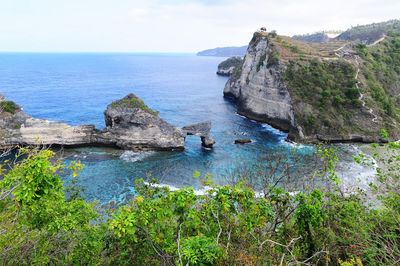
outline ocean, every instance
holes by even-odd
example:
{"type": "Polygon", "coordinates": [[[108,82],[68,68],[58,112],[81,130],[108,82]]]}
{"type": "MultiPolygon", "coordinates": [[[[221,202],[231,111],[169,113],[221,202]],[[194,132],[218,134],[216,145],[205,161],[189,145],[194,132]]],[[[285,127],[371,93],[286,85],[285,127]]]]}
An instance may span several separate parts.
{"type": "MultiPolygon", "coordinates": [[[[305,155],[313,151],[311,147],[288,144],[284,141],[287,135],[267,125],[249,120],[236,114],[236,107],[233,101],[223,97],[223,88],[228,78],[215,75],[218,64],[226,58],[218,57],[203,57],[190,54],[129,54],[107,53],[0,53],[0,93],[24,107],[25,112],[37,118],[66,122],[71,125],[94,124],[99,130],[105,127],[103,113],[109,103],[130,93],[135,93],[151,108],[160,112],[160,117],[173,124],[183,126],[208,120],[212,121],[211,133],[216,142],[213,149],[202,148],[200,138],[188,135],[185,144],[185,150],[166,152],[133,152],[102,148],[83,148],[69,149],[59,152],[66,162],[79,159],[85,166],[79,176],[79,183],[86,188],[85,195],[88,200],[98,200],[102,203],[113,201],[121,202],[130,198],[134,195],[135,180],[139,178],[158,178],[161,183],[174,187],[192,186],[197,189],[201,189],[201,179],[192,175],[196,170],[203,176],[209,173],[217,184],[228,184],[230,173],[240,167],[247,168],[260,162],[264,158],[273,156],[280,157],[291,149],[300,149],[305,155]],[[252,140],[252,144],[240,145],[234,144],[234,140],[240,138],[248,138],[252,140]]],[[[364,169],[351,164],[352,156],[358,152],[351,149],[344,148],[349,155],[343,170],[356,169],[356,173],[364,173],[364,169]]]]}

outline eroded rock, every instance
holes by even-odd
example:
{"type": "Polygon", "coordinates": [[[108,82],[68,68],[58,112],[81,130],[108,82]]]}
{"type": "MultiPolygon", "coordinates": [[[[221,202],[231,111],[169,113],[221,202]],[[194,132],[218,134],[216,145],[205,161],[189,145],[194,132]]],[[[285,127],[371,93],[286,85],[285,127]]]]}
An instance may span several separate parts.
{"type": "MultiPolygon", "coordinates": [[[[203,146],[210,147],[215,143],[210,134],[211,125],[211,121],[192,125],[185,130],[169,123],[159,117],[158,112],[152,110],[139,98],[135,94],[130,94],[119,100],[114,101],[108,105],[104,113],[106,128],[102,131],[95,129],[94,125],[89,125],[71,126],[65,123],[46,120],[47,119],[37,119],[24,113],[20,105],[13,114],[5,111],[0,111],[0,149],[12,148],[18,145],[28,145],[71,146],[107,146],[136,151],[155,150],[166,150],[183,149],[185,138],[187,134],[201,136],[203,146]]],[[[4,102],[4,97],[0,98],[4,102]]]]}
{"type": "Polygon", "coordinates": [[[216,143],[213,139],[210,134],[211,126],[212,122],[210,121],[206,121],[204,122],[203,122],[183,127],[182,130],[188,135],[193,135],[198,136],[201,138],[202,144],[204,147],[210,148],[216,143]]]}

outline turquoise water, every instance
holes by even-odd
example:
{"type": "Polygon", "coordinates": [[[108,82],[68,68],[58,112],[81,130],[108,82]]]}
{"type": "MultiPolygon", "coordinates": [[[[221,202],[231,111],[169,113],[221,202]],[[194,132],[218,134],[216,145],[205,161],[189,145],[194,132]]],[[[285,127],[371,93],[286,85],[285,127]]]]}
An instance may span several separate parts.
{"type": "Polygon", "coordinates": [[[223,97],[223,88],[228,78],[215,75],[217,65],[225,58],[201,57],[189,54],[56,54],[2,53],[0,57],[0,92],[24,107],[25,112],[35,117],[66,122],[72,125],[87,124],[95,124],[98,129],[104,128],[103,111],[110,102],[132,92],[142,98],[152,109],[160,111],[160,116],[169,122],[181,126],[212,119],[212,136],[217,141],[213,149],[203,149],[199,137],[187,136],[185,151],[135,153],[116,150],[96,148],[82,148],[63,151],[66,161],[79,160],[86,165],[80,176],[80,183],[87,188],[85,193],[88,199],[97,199],[103,202],[123,200],[131,194],[136,179],[151,175],[166,184],[178,187],[189,186],[200,187],[200,179],[192,177],[194,171],[213,174],[216,182],[223,184],[227,182],[223,176],[237,165],[250,166],[267,154],[274,154],[277,147],[290,148],[284,141],[286,134],[265,125],[249,120],[236,114],[236,108],[233,102],[223,97]],[[238,138],[249,138],[254,142],[246,145],[235,145],[234,140],[238,138]]]}

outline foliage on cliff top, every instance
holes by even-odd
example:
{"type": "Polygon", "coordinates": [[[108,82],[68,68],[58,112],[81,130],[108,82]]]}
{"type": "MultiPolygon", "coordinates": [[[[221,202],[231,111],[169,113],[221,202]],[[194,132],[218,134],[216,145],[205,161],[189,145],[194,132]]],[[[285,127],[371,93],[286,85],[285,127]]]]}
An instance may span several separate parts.
{"type": "Polygon", "coordinates": [[[11,101],[1,101],[0,104],[0,114],[3,111],[5,111],[12,114],[16,114],[14,113],[18,110],[18,106],[15,102],[11,101]]]}
{"type": "Polygon", "coordinates": [[[237,56],[236,57],[232,57],[225,60],[218,65],[218,69],[227,69],[231,67],[235,67],[235,68],[241,65],[243,61],[243,59],[241,57],[237,56]]]}
{"type": "Polygon", "coordinates": [[[336,41],[320,43],[314,43],[308,42],[285,36],[280,35],[274,38],[270,37],[269,36],[269,40],[272,45],[277,51],[281,57],[282,60],[287,61],[302,58],[307,59],[311,59],[315,57],[334,58],[335,56],[332,51],[342,46],[346,42],[340,41],[336,41]]]}
{"type": "Polygon", "coordinates": [[[150,114],[158,116],[159,112],[158,111],[154,111],[144,103],[145,102],[135,95],[136,94],[131,93],[123,98],[123,99],[118,100],[113,102],[111,105],[112,108],[122,107],[127,108],[137,108],[142,110],[150,114]]]}

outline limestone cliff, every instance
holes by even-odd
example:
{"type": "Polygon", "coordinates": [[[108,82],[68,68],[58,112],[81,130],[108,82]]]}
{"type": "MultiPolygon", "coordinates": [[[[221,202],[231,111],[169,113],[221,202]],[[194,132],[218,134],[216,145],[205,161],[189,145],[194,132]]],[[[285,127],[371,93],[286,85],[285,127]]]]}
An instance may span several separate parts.
{"type": "Polygon", "coordinates": [[[243,115],[251,119],[268,123],[280,129],[298,135],[298,131],[294,115],[290,94],[280,75],[280,67],[279,62],[274,62],[275,55],[269,44],[268,38],[264,34],[256,33],[249,45],[241,68],[234,72],[226,84],[224,90],[224,96],[236,98],[238,106],[238,113],[243,115]]]}
{"type": "Polygon", "coordinates": [[[324,43],[311,43],[283,36],[270,36],[266,33],[256,32],[249,44],[242,66],[234,71],[224,88],[224,96],[235,98],[238,108],[238,113],[254,120],[268,123],[274,127],[289,133],[289,137],[302,141],[359,142],[377,142],[384,141],[380,135],[381,129],[387,129],[390,139],[400,139],[398,108],[400,104],[398,97],[400,85],[400,75],[396,72],[399,68],[398,61],[388,60],[396,56],[396,45],[400,44],[399,35],[389,37],[381,43],[374,43],[375,47],[360,46],[356,43],[340,41],[335,41],[324,43]],[[385,74],[390,69],[390,80],[385,74]],[[383,66],[386,70],[382,69],[375,71],[383,66]]]}
{"type": "Polygon", "coordinates": [[[38,119],[30,116],[23,112],[22,108],[19,105],[14,114],[0,110],[0,149],[12,148],[16,145],[29,145],[33,144],[54,145],[77,146],[88,143],[93,143],[97,132],[94,128],[94,125],[71,126],[65,123],[59,122],[49,121],[45,119],[38,119]]]}

